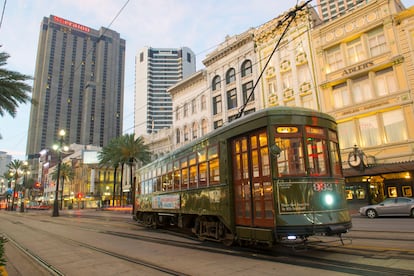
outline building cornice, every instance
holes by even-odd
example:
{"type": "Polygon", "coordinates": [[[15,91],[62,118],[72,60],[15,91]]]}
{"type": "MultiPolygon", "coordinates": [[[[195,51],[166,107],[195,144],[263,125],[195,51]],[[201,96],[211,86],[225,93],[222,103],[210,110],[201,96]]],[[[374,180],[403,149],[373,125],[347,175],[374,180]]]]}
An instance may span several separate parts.
{"type": "Polygon", "coordinates": [[[217,47],[218,48],[206,56],[206,58],[202,62],[206,67],[210,66],[214,63],[223,58],[233,53],[238,49],[247,44],[254,41],[254,29],[249,29],[249,30],[241,34],[233,36],[227,36],[225,42],[222,43],[217,47]]]}
{"type": "Polygon", "coordinates": [[[172,96],[181,91],[187,89],[192,86],[205,80],[206,78],[206,70],[203,69],[198,71],[192,75],[184,79],[167,89],[167,92],[171,94],[172,96]]]}

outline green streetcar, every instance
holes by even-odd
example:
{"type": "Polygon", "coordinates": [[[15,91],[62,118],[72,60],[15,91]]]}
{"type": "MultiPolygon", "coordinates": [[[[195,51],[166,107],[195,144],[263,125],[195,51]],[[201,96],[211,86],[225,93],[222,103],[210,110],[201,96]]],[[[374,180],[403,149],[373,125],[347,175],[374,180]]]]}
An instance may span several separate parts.
{"type": "Polygon", "coordinates": [[[345,189],[340,156],[336,122],[330,115],[308,109],[295,107],[274,107],[255,112],[233,121],[212,132],[137,170],[137,183],[135,192],[134,219],[149,227],[177,226],[191,231],[201,239],[210,239],[229,244],[236,242],[243,244],[264,244],[272,245],[290,240],[301,241],[312,235],[340,235],[347,232],[352,226],[345,196],[345,189]]]}

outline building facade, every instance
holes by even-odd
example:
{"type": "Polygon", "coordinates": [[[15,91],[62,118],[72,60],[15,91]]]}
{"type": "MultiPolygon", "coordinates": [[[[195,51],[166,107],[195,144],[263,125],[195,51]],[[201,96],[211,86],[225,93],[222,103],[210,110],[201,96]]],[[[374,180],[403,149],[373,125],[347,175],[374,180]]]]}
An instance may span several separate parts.
{"type": "Polygon", "coordinates": [[[320,110],[320,103],[315,76],[315,69],[313,61],[313,55],[311,44],[310,30],[315,26],[321,23],[320,19],[315,10],[309,7],[297,12],[295,18],[288,17],[284,14],[264,24],[256,29],[254,37],[256,44],[256,50],[258,57],[258,70],[264,73],[260,81],[262,89],[261,97],[262,101],[262,108],[273,106],[299,106],[313,109],[320,110]]]}
{"type": "MultiPolygon", "coordinates": [[[[207,114],[199,112],[186,117],[177,117],[174,123],[174,142],[180,147],[176,136],[182,136],[187,125],[189,139],[182,142],[192,141],[191,122],[204,118],[208,120],[211,131],[236,118],[242,106],[247,113],[272,106],[301,106],[324,112],[333,116],[338,123],[342,165],[347,185],[347,197],[353,208],[380,201],[386,197],[406,196],[413,197],[414,151],[414,117],[414,6],[406,10],[399,0],[378,0],[355,4],[351,12],[323,21],[311,7],[296,12],[296,17],[286,31],[288,12],[254,29],[233,37],[229,37],[202,62],[206,65],[205,73],[201,71],[171,88],[175,110],[184,114],[191,109],[192,100],[203,93],[203,84],[210,93],[207,99],[207,114]],[[254,100],[243,106],[247,88],[258,80],[260,75],[260,81],[254,92],[254,100]],[[193,85],[199,80],[198,86],[193,85]]],[[[333,1],[338,7],[340,1],[333,1]]]]}
{"type": "Polygon", "coordinates": [[[5,176],[7,176],[8,170],[7,165],[9,165],[10,164],[12,160],[12,156],[3,151],[0,151],[0,195],[5,193],[8,187],[8,178],[10,178],[5,176]]]}
{"type": "Polygon", "coordinates": [[[203,62],[206,67],[206,76],[207,86],[209,91],[208,102],[211,108],[210,119],[208,130],[214,130],[239,117],[255,111],[259,109],[261,105],[260,100],[260,88],[258,85],[253,91],[257,78],[257,64],[254,39],[254,29],[250,29],[245,32],[237,35],[226,37],[225,41],[219,45],[216,49],[207,55],[203,62]]]}
{"type": "Polygon", "coordinates": [[[207,85],[207,75],[205,70],[200,70],[191,76],[173,86],[168,90],[172,97],[174,109],[173,126],[173,139],[170,144],[177,148],[191,141],[201,137],[211,131],[210,118],[211,108],[209,97],[209,88],[207,85]]]}
{"type": "Polygon", "coordinates": [[[196,69],[196,60],[195,55],[188,47],[176,48],[158,48],[146,47],[138,51],[136,58],[135,95],[134,111],[135,115],[134,131],[137,136],[152,133],[171,126],[173,122],[173,107],[171,99],[171,95],[167,92],[167,89],[181,80],[194,73],[196,69]]]}
{"type": "Polygon", "coordinates": [[[375,203],[387,197],[412,196],[414,165],[414,129],[410,126],[414,125],[414,114],[413,95],[409,85],[410,69],[412,78],[412,42],[412,32],[402,29],[401,22],[408,19],[398,20],[398,16],[402,10],[400,1],[377,0],[367,3],[346,14],[316,28],[312,32],[312,37],[321,106],[322,111],[332,115],[338,122],[343,167],[347,183],[347,195],[350,202],[357,204],[375,203]]]}
{"type": "Polygon", "coordinates": [[[35,154],[46,148],[51,148],[52,144],[58,141],[58,133],[60,129],[66,130],[65,144],[73,143],[86,145],[105,146],[112,138],[122,135],[125,53],[125,40],[120,38],[120,34],[112,30],[102,27],[98,30],[93,29],[57,16],[52,15],[44,18],[41,24],[32,97],[36,104],[32,104],[28,131],[27,150],[27,156],[35,154]]]}

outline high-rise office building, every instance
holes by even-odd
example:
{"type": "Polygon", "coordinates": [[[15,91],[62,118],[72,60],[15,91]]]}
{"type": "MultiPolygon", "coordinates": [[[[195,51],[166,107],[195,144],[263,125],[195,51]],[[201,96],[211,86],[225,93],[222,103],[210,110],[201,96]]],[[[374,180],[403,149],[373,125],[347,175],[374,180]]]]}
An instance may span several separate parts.
{"type": "Polygon", "coordinates": [[[136,58],[136,62],[135,101],[134,105],[135,115],[135,134],[140,135],[149,134],[171,126],[173,121],[173,109],[171,96],[166,90],[179,81],[194,73],[196,69],[196,62],[195,55],[188,47],[176,48],[156,48],[146,47],[138,51],[136,58]]]}
{"type": "Polygon", "coordinates": [[[362,3],[366,3],[370,1],[368,0],[317,0],[317,4],[319,13],[323,21],[327,21],[328,20],[333,19],[351,10],[356,6],[362,3]]]}
{"type": "Polygon", "coordinates": [[[41,23],[32,98],[35,102],[31,108],[27,145],[27,155],[32,155],[46,148],[50,148],[58,139],[58,133],[60,129],[66,130],[65,145],[74,143],[84,145],[105,146],[112,138],[122,135],[123,104],[125,60],[125,40],[120,38],[120,34],[112,30],[102,27],[98,30],[52,15],[49,18],[45,17],[41,23]]]}

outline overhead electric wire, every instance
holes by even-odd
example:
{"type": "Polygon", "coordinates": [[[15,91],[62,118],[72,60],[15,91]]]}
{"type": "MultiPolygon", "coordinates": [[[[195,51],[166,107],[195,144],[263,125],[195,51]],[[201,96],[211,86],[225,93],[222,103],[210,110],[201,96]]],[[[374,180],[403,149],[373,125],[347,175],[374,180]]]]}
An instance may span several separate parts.
{"type": "Polygon", "coordinates": [[[242,115],[250,99],[254,93],[254,91],[257,86],[267,67],[270,62],[272,57],[278,48],[280,44],[280,43],[287,32],[289,28],[291,23],[292,23],[296,16],[297,11],[302,10],[307,4],[311,2],[311,0],[308,0],[308,1],[299,6],[295,6],[295,10],[288,12],[288,14],[283,19],[278,22],[278,26],[275,27],[277,27],[281,26],[288,20],[289,20],[283,32],[279,38],[273,50],[263,68],[257,80],[245,102],[240,109],[238,114],[237,114],[236,118],[240,118],[242,115]]]}
{"type": "Polygon", "coordinates": [[[0,30],[1,28],[4,16],[6,4],[7,2],[7,0],[4,0],[4,5],[3,6],[2,13],[0,21],[0,30]]]}

